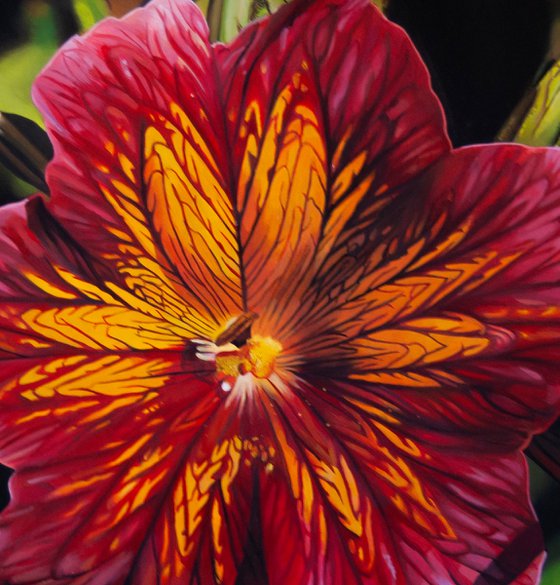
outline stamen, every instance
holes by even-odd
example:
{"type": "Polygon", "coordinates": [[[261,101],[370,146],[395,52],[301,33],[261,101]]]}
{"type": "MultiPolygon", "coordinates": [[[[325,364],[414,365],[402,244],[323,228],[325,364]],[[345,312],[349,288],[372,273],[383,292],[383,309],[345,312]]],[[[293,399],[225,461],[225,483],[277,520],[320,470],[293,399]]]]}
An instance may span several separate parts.
{"type": "Polygon", "coordinates": [[[255,312],[247,312],[236,317],[229,322],[223,332],[216,338],[215,343],[217,346],[221,346],[231,342],[238,346],[242,345],[249,339],[251,326],[258,316],[255,312]]]}

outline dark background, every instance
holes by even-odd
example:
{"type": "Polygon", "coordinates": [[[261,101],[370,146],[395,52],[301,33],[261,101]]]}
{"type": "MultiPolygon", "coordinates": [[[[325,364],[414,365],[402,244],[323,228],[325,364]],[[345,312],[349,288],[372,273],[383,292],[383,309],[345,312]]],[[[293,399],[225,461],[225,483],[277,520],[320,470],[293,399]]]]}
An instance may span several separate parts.
{"type": "Polygon", "coordinates": [[[549,42],[549,34],[552,17],[552,8],[548,2],[536,0],[390,0],[389,17],[403,26],[411,36],[431,71],[435,88],[444,105],[448,119],[450,134],[455,145],[493,141],[498,131],[537,73],[545,58],[549,42]]]}
{"type": "MultiPolygon", "coordinates": [[[[448,116],[450,133],[455,145],[491,141],[537,72],[546,54],[552,12],[551,3],[544,0],[390,0],[389,17],[407,30],[431,70],[436,90],[443,102],[448,116]]],[[[12,0],[0,3],[0,52],[26,39],[21,23],[24,0],[12,0]]],[[[59,33],[61,41],[78,31],[69,0],[50,0],[57,12],[59,33]]]]}
{"type": "MultiPolygon", "coordinates": [[[[435,88],[446,109],[450,135],[455,145],[492,141],[545,60],[552,12],[551,6],[556,0],[390,0],[389,17],[404,27],[411,36],[431,71],[435,88]]],[[[0,5],[0,52],[25,41],[26,34],[22,25],[24,0],[4,0],[0,5]]],[[[70,0],[49,0],[56,11],[58,32],[60,41],[77,32],[78,26],[73,14],[70,0]]],[[[4,175],[0,175],[0,203],[9,202],[13,197],[4,175]]]]}
{"type": "MultiPolygon", "coordinates": [[[[447,114],[450,134],[455,145],[493,141],[500,128],[546,61],[546,57],[552,14],[551,4],[545,0],[390,0],[389,17],[404,27],[411,36],[431,71],[435,88],[443,103],[447,114]]],[[[543,481],[541,476],[542,487],[535,503],[548,543],[560,533],[560,485],[552,481],[543,481]]],[[[0,4],[0,53],[26,40],[22,24],[23,0],[6,0],[0,4]]],[[[61,41],[78,31],[68,0],[53,0],[52,5],[56,7],[58,31],[61,41]]],[[[7,480],[10,471],[0,466],[0,508],[8,502],[7,480]]],[[[16,199],[8,184],[0,179],[0,202],[6,203],[16,199]]]]}

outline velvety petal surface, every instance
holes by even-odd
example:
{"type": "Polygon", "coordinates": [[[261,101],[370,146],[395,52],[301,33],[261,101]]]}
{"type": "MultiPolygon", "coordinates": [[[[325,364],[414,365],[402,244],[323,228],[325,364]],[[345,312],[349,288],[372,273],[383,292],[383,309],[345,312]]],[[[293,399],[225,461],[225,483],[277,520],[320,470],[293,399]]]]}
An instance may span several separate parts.
{"type": "Polygon", "coordinates": [[[181,320],[158,305],[135,299],[127,303],[114,292],[114,274],[70,237],[68,233],[50,214],[41,198],[33,198],[28,201],[5,207],[0,215],[0,268],[2,275],[0,286],[0,359],[19,359],[43,356],[69,355],[82,352],[108,352],[125,350],[182,349],[191,331],[181,320]]]}
{"type": "Polygon", "coordinates": [[[389,23],[367,0],[336,1],[319,2],[296,3],[243,31],[231,45],[216,48],[235,180],[240,243],[248,306],[262,317],[254,328],[265,333],[272,327],[287,345],[297,333],[289,330],[311,307],[310,294],[320,286],[324,297],[334,295],[347,278],[361,275],[361,261],[376,243],[381,231],[370,230],[386,209],[397,204],[404,186],[419,176],[432,163],[449,150],[441,107],[430,86],[427,71],[407,36],[399,28],[389,23]]]}
{"type": "Polygon", "coordinates": [[[156,0],[121,21],[109,20],[64,47],[39,79],[34,92],[57,151],[47,177],[53,197],[47,205],[38,197],[0,213],[0,405],[0,460],[14,468],[11,505],[0,517],[0,578],[9,583],[119,584],[344,585],[535,585],[542,560],[538,529],[528,498],[526,468],[521,453],[534,433],[544,430],[559,412],[560,218],[559,152],[508,146],[475,147],[450,153],[440,106],[430,88],[427,72],[405,34],[386,20],[365,0],[297,1],[247,29],[230,46],[209,46],[204,18],[190,1],[156,0]]]}
{"type": "Polygon", "coordinates": [[[144,11],[135,11],[120,21],[107,19],[82,38],[75,38],[65,45],[35,83],[34,97],[45,118],[47,129],[55,147],[55,159],[46,172],[52,195],[51,209],[73,236],[86,242],[89,251],[112,266],[115,273],[114,293],[127,302],[138,299],[161,306],[188,326],[193,336],[212,338],[223,323],[242,309],[241,275],[233,207],[228,190],[229,178],[222,117],[206,23],[199,9],[189,1],[155,0],[144,11]]]}
{"type": "MultiPolygon", "coordinates": [[[[282,475],[269,474],[264,481],[262,497],[281,502],[294,498],[298,504],[290,514],[277,515],[263,508],[263,533],[272,584],[291,578],[293,583],[419,584],[423,585],[488,583],[505,584],[536,583],[543,540],[527,497],[526,465],[520,452],[505,454],[504,445],[486,430],[470,429],[468,423],[448,429],[446,411],[425,421],[423,416],[407,418],[401,406],[406,397],[372,385],[352,385],[316,378],[311,383],[294,380],[290,386],[277,382],[266,398],[276,407],[269,407],[282,475]],[[273,569],[287,553],[290,559],[282,573],[273,569]],[[277,534],[290,545],[283,549],[277,534]]],[[[470,401],[457,393],[452,398],[467,410],[470,401]]],[[[506,417],[497,410],[492,413],[498,422],[506,417]]],[[[441,404],[452,397],[441,395],[441,404]]]]}
{"type": "MultiPolygon", "coordinates": [[[[538,531],[527,493],[525,464],[521,455],[532,434],[543,430],[559,415],[560,379],[556,366],[559,339],[556,322],[560,296],[560,189],[558,152],[506,146],[468,148],[451,154],[436,165],[416,188],[424,195],[422,213],[415,218],[424,229],[414,254],[402,250],[406,269],[395,271],[393,259],[386,263],[383,280],[373,289],[350,288],[347,305],[334,298],[333,337],[316,336],[301,350],[312,358],[298,367],[302,377],[312,381],[313,389],[293,389],[289,399],[302,423],[295,416],[290,424],[295,435],[309,431],[308,443],[328,444],[325,435],[332,434],[359,489],[354,492],[370,499],[377,517],[370,526],[389,526],[391,538],[369,538],[370,553],[381,543],[393,542],[394,548],[374,557],[386,567],[396,567],[391,583],[536,583],[540,551],[538,531]],[[327,372],[330,377],[313,380],[313,373],[327,372]],[[318,428],[312,429],[311,418],[318,418],[318,428]]],[[[365,507],[356,500],[348,510],[365,515],[365,507]]],[[[373,571],[362,579],[380,580],[373,571]]]]}
{"type": "MultiPolygon", "coordinates": [[[[144,546],[144,534],[155,524],[178,480],[195,462],[188,463],[195,447],[205,453],[195,440],[221,403],[211,369],[190,352],[185,340],[188,332],[162,314],[158,318],[128,306],[112,295],[103,276],[103,267],[82,250],[49,214],[40,197],[4,208],[0,217],[0,265],[3,277],[0,289],[0,366],[3,374],[0,389],[0,461],[16,470],[10,484],[11,502],[0,518],[0,580],[4,583],[57,582],[100,583],[123,583],[144,546]]],[[[194,544],[200,539],[196,512],[192,509],[185,530],[194,544]]],[[[229,455],[221,451],[221,462],[229,455]]]]}
{"type": "MultiPolygon", "coordinates": [[[[559,309],[560,267],[559,221],[560,207],[559,156],[556,150],[542,150],[513,146],[468,147],[454,152],[437,164],[409,193],[409,208],[395,220],[405,220],[419,235],[410,245],[395,250],[379,268],[376,286],[364,287],[361,280],[348,286],[348,290],[333,299],[331,316],[321,324],[328,335],[312,337],[302,345],[301,352],[308,365],[323,370],[332,367],[334,376],[346,369],[350,378],[397,386],[437,387],[461,378],[463,365],[476,362],[491,376],[492,363],[497,369],[501,359],[517,360],[518,368],[500,369],[503,376],[522,375],[522,364],[530,360],[538,373],[533,380],[538,387],[545,375],[554,377],[551,366],[558,349],[557,313],[559,309]]],[[[373,256],[382,256],[384,250],[375,250],[373,256]]],[[[307,332],[307,320],[303,320],[302,329],[307,332]]]]}
{"type": "Polygon", "coordinates": [[[177,444],[193,445],[203,423],[211,416],[218,402],[217,396],[196,371],[177,354],[162,355],[145,352],[140,355],[132,353],[100,357],[77,355],[73,357],[2,363],[3,373],[0,457],[17,471],[10,482],[11,502],[0,518],[0,575],[4,582],[14,583],[66,581],[84,575],[85,582],[122,583],[146,536],[173,488],[178,470],[184,467],[190,448],[176,449],[177,444]]]}

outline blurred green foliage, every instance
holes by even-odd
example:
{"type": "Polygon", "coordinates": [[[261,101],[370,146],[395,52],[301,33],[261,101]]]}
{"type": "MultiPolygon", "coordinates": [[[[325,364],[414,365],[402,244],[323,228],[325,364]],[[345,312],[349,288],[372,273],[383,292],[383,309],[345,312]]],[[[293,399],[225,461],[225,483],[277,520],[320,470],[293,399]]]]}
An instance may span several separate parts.
{"type": "MultiPolygon", "coordinates": [[[[277,9],[282,5],[288,3],[289,0],[223,0],[221,8],[221,16],[218,34],[215,39],[226,42],[232,39],[236,36],[240,29],[251,21],[271,13],[277,9]]],[[[210,2],[210,4],[219,4],[210,2]]]]}
{"type": "Polygon", "coordinates": [[[99,20],[107,15],[107,6],[104,0],[73,0],[73,4],[76,15],[82,31],[88,30],[90,28],[99,20]]]}
{"type": "MultiPolygon", "coordinates": [[[[35,77],[49,60],[58,47],[58,32],[54,12],[51,6],[47,2],[32,1],[27,4],[24,14],[24,25],[27,30],[27,42],[8,51],[0,57],[0,78],[3,82],[0,86],[0,111],[19,114],[42,124],[41,116],[33,104],[31,98],[31,87],[35,77]]],[[[32,193],[35,189],[26,183],[9,175],[2,167],[0,171],[2,183],[8,183],[16,196],[24,197],[32,193]]]]}
{"type": "Polygon", "coordinates": [[[556,539],[548,548],[548,558],[542,578],[541,585],[560,585],[560,539],[556,539]]]}
{"type": "Polygon", "coordinates": [[[25,23],[28,35],[28,42],[9,51],[0,57],[0,77],[2,81],[0,89],[0,111],[20,114],[41,124],[41,117],[32,103],[30,96],[30,91],[33,80],[50,58],[58,46],[57,29],[53,9],[45,2],[31,2],[25,13],[25,23]]]}
{"type": "MultiPolygon", "coordinates": [[[[42,119],[31,98],[31,88],[33,81],[60,45],[59,30],[57,26],[54,3],[38,0],[30,0],[25,4],[23,24],[27,38],[26,42],[9,50],[0,57],[0,78],[3,82],[0,86],[0,111],[22,115],[42,125],[42,119]]],[[[107,14],[106,3],[102,0],[73,0],[73,6],[81,31],[85,31],[107,14]]],[[[0,169],[2,183],[8,183],[17,197],[25,197],[32,193],[35,189],[23,181],[7,175],[5,169],[0,169]]]]}
{"type": "Polygon", "coordinates": [[[555,562],[557,563],[548,566],[544,573],[542,578],[541,585],[560,585],[560,562],[555,562]]]}

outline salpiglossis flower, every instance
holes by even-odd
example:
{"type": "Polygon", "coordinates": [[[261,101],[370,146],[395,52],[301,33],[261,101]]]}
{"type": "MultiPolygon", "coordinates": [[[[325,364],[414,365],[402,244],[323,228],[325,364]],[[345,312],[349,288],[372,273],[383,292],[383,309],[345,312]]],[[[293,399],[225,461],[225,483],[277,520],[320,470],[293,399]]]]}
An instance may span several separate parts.
{"type": "Polygon", "coordinates": [[[503,145],[450,150],[440,106],[430,88],[427,72],[405,34],[385,19],[367,0],[298,1],[244,30],[232,44],[210,46],[205,20],[189,0],[155,0],[122,20],[106,20],[83,38],[69,41],[38,79],[34,91],[56,151],[46,175],[53,199],[33,198],[0,212],[0,357],[1,363],[0,460],[16,470],[11,482],[12,501],[0,517],[0,575],[3,583],[77,584],[410,585],[536,584],[542,558],[538,527],[528,499],[523,447],[558,414],[560,371],[560,157],[558,151],[503,145]]]}

